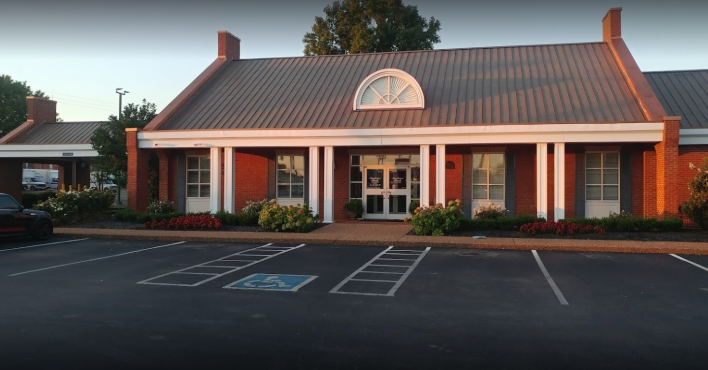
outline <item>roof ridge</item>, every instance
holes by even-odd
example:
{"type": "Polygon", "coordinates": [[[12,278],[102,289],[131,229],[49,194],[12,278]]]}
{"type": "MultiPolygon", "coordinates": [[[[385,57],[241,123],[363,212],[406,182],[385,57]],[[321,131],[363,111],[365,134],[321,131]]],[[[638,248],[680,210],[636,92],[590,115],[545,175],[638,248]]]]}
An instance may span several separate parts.
{"type": "Polygon", "coordinates": [[[679,70],[675,70],[655,71],[643,71],[644,74],[661,73],[673,73],[692,72],[708,72],[708,68],[704,69],[697,69],[679,70]]]}

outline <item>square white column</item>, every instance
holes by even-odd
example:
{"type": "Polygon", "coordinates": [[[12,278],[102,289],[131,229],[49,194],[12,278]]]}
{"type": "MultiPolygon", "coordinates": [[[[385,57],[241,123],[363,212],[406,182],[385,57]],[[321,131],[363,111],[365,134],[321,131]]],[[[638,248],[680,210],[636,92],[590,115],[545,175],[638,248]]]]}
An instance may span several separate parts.
{"type": "Polygon", "coordinates": [[[309,152],[308,184],[308,204],[312,209],[313,214],[315,215],[319,214],[319,147],[309,147],[309,152]]]}
{"type": "Polygon", "coordinates": [[[565,218],[564,210],[565,212],[565,143],[555,143],[554,150],[554,222],[564,218],[565,218]]]}
{"type": "Polygon", "coordinates": [[[233,147],[224,148],[224,211],[232,213],[235,213],[235,152],[233,147]]]}
{"type": "Polygon", "coordinates": [[[446,167],[445,169],[446,157],[446,145],[436,145],[436,197],[435,202],[443,204],[443,207],[447,205],[445,200],[446,194],[445,195],[446,180],[445,175],[446,167]]]}
{"type": "Polygon", "coordinates": [[[429,145],[420,145],[420,205],[423,206],[423,205],[428,206],[430,205],[430,149],[429,145]]]}
{"type": "Polygon", "coordinates": [[[210,212],[215,213],[221,211],[221,195],[222,173],[222,165],[221,148],[210,148],[210,212]]]}
{"type": "Polygon", "coordinates": [[[537,143],[536,187],[537,192],[536,196],[537,202],[536,201],[537,217],[542,217],[547,219],[548,215],[548,211],[547,206],[548,202],[547,195],[548,190],[547,177],[547,143],[537,143]]]}
{"type": "Polygon", "coordinates": [[[323,210],[324,216],[322,220],[323,223],[330,223],[334,222],[333,218],[334,206],[334,154],[333,147],[329,146],[324,147],[324,208],[323,210]]]}

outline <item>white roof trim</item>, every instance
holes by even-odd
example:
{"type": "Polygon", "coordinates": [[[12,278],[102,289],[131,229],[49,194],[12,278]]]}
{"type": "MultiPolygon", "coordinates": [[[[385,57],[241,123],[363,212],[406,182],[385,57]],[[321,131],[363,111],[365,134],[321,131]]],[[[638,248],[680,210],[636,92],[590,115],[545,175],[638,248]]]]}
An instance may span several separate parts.
{"type": "Polygon", "coordinates": [[[679,145],[708,145],[708,129],[703,128],[701,129],[680,129],[679,145]]]}
{"type": "Polygon", "coordinates": [[[356,92],[353,107],[354,110],[387,110],[385,109],[417,108],[421,109],[425,107],[425,101],[423,91],[416,79],[406,72],[398,69],[389,68],[377,71],[365,78],[359,86],[356,92]],[[379,101],[385,101],[385,103],[379,103],[373,104],[362,101],[370,90],[377,95],[379,101]],[[384,78],[388,79],[384,83],[387,89],[387,92],[379,91],[372,85],[384,78]],[[403,84],[398,91],[391,93],[390,88],[392,84],[397,82],[403,84]],[[408,90],[407,97],[413,101],[400,102],[401,94],[408,90]]]}
{"type": "Polygon", "coordinates": [[[58,144],[54,145],[38,144],[6,144],[0,146],[0,158],[64,158],[69,159],[73,157],[98,157],[97,151],[89,144],[58,144]]]}

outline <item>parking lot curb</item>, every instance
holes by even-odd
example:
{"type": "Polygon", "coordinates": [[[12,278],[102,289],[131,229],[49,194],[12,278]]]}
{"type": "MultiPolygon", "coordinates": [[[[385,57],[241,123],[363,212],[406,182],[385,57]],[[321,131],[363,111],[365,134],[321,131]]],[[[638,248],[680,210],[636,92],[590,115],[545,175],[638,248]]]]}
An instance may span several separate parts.
{"type": "Polygon", "coordinates": [[[697,242],[627,241],[623,240],[540,239],[522,238],[498,238],[476,239],[469,237],[443,237],[408,235],[390,235],[383,237],[364,235],[359,236],[309,233],[305,234],[262,232],[194,231],[93,229],[79,228],[56,228],[54,234],[67,237],[109,239],[171,241],[254,243],[272,243],[276,242],[298,244],[348,246],[380,246],[454,248],[475,249],[521,250],[590,252],[676,254],[697,255],[708,255],[708,244],[697,242]]]}

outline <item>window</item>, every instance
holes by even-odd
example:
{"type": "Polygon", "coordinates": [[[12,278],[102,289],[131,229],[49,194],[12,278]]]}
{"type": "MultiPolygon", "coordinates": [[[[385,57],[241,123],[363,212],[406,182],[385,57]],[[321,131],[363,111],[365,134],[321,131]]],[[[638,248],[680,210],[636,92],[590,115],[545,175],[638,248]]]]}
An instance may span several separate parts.
{"type": "Polygon", "coordinates": [[[354,110],[373,109],[410,108],[424,108],[424,98],[422,90],[414,77],[404,71],[396,69],[384,69],[374,73],[366,78],[361,84],[358,89],[355,96],[354,106],[354,110]]]}
{"type": "Polygon", "coordinates": [[[206,198],[210,197],[210,160],[208,156],[187,156],[187,198],[206,198]]]}
{"type": "Polygon", "coordinates": [[[20,205],[16,203],[11,197],[2,195],[4,196],[0,196],[0,209],[18,209],[20,205]]]}
{"type": "Polygon", "coordinates": [[[619,200],[619,153],[615,152],[605,152],[601,153],[586,153],[586,200],[611,201],[615,201],[619,200]]]}
{"type": "Polygon", "coordinates": [[[489,154],[472,154],[473,170],[472,176],[473,192],[473,199],[486,200],[495,200],[504,201],[505,172],[504,153],[491,153],[489,154]]]}
{"type": "Polygon", "coordinates": [[[278,199],[300,199],[304,198],[304,167],[304,156],[300,155],[280,155],[278,158],[277,181],[277,195],[278,199]]]}

